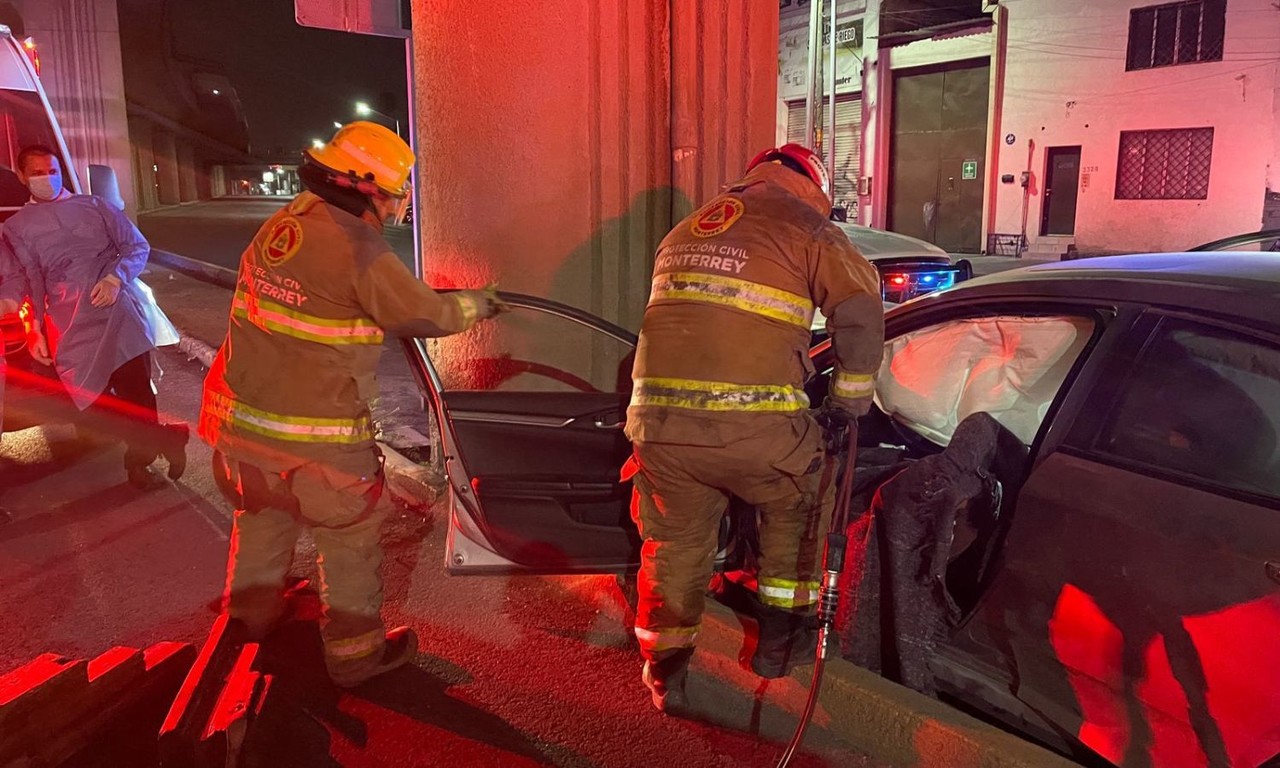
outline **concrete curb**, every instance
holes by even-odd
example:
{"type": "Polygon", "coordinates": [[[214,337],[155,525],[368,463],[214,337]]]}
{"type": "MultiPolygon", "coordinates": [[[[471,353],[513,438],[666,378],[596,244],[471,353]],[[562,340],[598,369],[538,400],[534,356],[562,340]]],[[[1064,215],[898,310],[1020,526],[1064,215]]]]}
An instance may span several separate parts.
{"type": "MultiPolygon", "coordinates": [[[[837,657],[827,661],[819,697],[819,711],[827,714],[826,728],[843,741],[872,758],[896,766],[947,766],[951,768],[1065,768],[1076,764],[1034,744],[974,718],[942,702],[902,686],[837,657]]],[[[744,646],[744,634],[735,613],[714,603],[705,616],[699,646],[732,657],[744,646]]],[[[812,682],[813,666],[805,666],[792,673],[792,679],[807,691],[812,682]]]]}
{"type": "MultiPolygon", "coordinates": [[[[413,509],[423,511],[430,509],[440,495],[445,479],[431,467],[415,462],[384,442],[377,444],[385,457],[384,469],[387,479],[387,487],[393,498],[413,509]]],[[[151,259],[156,263],[202,281],[211,283],[227,289],[234,289],[237,275],[234,270],[207,264],[180,255],[152,249],[151,259]]],[[[178,349],[207,369],[211,367],[217,352],[216,348],[178,328],[179,340],[178,349]]]]}
{"type": "MultiPolygon", "coordinates": [[[[840,658],[827,660],[814,721],[845,744],[878,762],[896,766],[964,768],[1068,768],[1078,764],[977,719],[939,701],[889,681],[840,658]]],[[[724,605],[708,599],[698,643],[702,662],[722,675],[758,681],[745,667],[755,643],[747,638],[739,616],[724,605]]],[[[622,622],[625,616],[621,601],[598,600],[598,583],[581,580],[547,577],[548,581],[595,604],[612,617],[622,622]]],[[[807,693],[812,681],[813,666],[805,666],[794,671],[790,678],[769,683],[797,686],[807,693]]]]}
{"type": "Polygon", "coordinates": [[[217,285],[224,288],[234,290],[237,279],[237,271],[228,268],[210,264],[169,252],[153,248],[150,253],[150,261],[199,280],[217,285]]]}

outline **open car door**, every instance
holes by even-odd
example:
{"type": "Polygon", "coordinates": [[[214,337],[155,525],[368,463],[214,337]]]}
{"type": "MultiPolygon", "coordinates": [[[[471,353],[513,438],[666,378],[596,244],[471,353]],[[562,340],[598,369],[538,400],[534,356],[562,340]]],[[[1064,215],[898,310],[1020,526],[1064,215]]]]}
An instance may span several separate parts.
{"type": "Polygon", "coordinates": [[[623,433],[636,335],[574,307],[530,296],[502,293],[513,309],[466,333],[447,338],[406,340],[406,352],[437,419],[444,466],[449,486],[449,522],[446,569],[453,574],[620,572],[638,565],[639,537],[629,517],[630,485],[619,482],[619,472],[631,449],[623,433]]]}

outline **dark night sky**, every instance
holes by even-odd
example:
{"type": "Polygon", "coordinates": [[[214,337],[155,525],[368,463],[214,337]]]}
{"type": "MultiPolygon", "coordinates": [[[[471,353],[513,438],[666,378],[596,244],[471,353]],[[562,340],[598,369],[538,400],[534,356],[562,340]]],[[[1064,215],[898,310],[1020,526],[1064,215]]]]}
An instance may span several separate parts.
{"type": "Polygon", "coordinates": [[[402,130],[407,131],[405,42],[400,39],[360,35],[301,27],[294,20],[293,0],[170,0],[175,53],[220,63],[235,86],[247,116],[251,144],[255,152],[281,147],[292,150],[308,145],[312,137],[327,139],[333,133],[333,122],[354,119],[354,101],[365,100],[374,108],[401,119],[402,130]]]}

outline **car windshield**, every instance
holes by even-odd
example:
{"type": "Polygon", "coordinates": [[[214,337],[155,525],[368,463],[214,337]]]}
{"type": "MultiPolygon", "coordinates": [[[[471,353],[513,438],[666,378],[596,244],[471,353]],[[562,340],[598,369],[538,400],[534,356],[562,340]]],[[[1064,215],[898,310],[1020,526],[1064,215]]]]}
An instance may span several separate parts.
{"type": "MultiPolygon", "coordinates": [[[[25,204],[29,197],[28,191],[15,172],[17,157],[23,147],[33,144],[43,144],[56,150],[58,147],[54,131],[40,96],[37,92],[0,89],[0,221],[4,221],[25,204]]],[[[59,156],[65,178],[70,173],[70,168],[65,157],[59,156]]]]}

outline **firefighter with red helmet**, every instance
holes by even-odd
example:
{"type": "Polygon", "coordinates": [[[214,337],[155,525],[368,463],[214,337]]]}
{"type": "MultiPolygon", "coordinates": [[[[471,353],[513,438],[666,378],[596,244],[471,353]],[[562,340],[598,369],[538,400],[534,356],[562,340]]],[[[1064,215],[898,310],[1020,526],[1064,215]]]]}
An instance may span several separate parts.
{"type": "Polygon", "coordinates": [[[823,409],[825,419],[849,420],[868,412],[883,348],[883,313],[878,273],[830,220],[829,182],[820,157],[801,145],[791,144],[761,152],[748,166],[747,175],[676,226],[661,243],[637,348],[627,428],[634,451],[622,474],[633,481],[632,513],[643,539],[636,632],[645,661],[643,679],[658,710],[677,714],[686,707],[685,678],[698,633],[717,546],[719,522],[731,495],[759,509],[761,557],[758,580],[759,642],[751,663],[756,674],[773,679],[814,658],[815,636],[812,614],[818,595],[818,544],[833,497],[819,498],[824,451],[821,431],[802,386],[813,373],[807,356],[815,307],[825,315],[837,361],[823,409]]]}
{"type": "Polygon", "coordinates": [[[492,291],[459,291],[440,295],[412,275],[382,236],[383,223],[405,203],[414,155],[408,144],[383,126],[356,121],[339,129],[330,142],[306,153],[298,174],[307,190],[265,223],[242,256],[227,336],[205,381],[199,434],[225,457],[225,486],[238,489],[225,596],[227,610],[255,639],[265,635],[284,614],[284,588],[301,527],[310,528],[320,560],[323,651],[330,676],[337,685],[351,687],[413,659],[417,638],[406,626],[386,632],[380,613],[382,601],[379,532],[384,513],[379,501],[384,482],[369,403],[376,395],[375,371],[385,336],[434,337],[462,332],[504,308],[492,291]]]}

